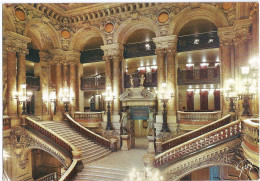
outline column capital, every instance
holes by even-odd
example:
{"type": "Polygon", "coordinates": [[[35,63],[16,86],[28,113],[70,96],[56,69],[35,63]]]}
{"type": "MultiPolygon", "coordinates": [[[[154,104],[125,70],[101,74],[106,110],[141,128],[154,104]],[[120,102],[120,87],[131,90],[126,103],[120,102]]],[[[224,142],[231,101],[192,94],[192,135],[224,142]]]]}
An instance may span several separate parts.
{"type": "Polygon", "coordinates": [[[114,44],[105,45],[101,46],[101,48],[104,52],[104,57],[108,56],[109,57],[111,58],[109,59],[114,59],[115,55],[120,61],[120,58],[123,58],[124,46],[122,44],[118,43],[114,44]]]}
{"type": "Polygon", "coordinates": [[[20,53],[28,54],[29,52],[27,48],[27,43],[28,43],[32,40],[29,38],[24,36],[13,32],[8,31],[3,33],[3,49],[6,51],[12,51],[20,53]]]}
{"type": "Polygon", "coordinates": [[[218,33],[220,44],[220,46],[229,46],[233,45],[233,41],[235,40],[236,34],[233,26],[229,26],[231,27],[226,27],[220,28],[218,29],[218,33]]]}
{"type": "Polygon", "coordinates": [[[167,36],[157,37],[153,38],[153,41],[156,45],[156,49],[166,49],[164,50],[172,49],[176,49],[177,45],[177,43],[178,37],[175,35],[170,35],[172,36],[167,36]]]}
{"type": "Polygon", "coordinates": [[[242,19],[240,20],[236,20],[233,25],[236,33],[236,37],[234,42],[235,44],[236,45],[242,42],[250,39],[251,38],[250,35],[250,28],[252,24],[252,23],[251,19],[242,19]]]}
{"type": "Polygon", "coordinates": [[[39,52],[40,62],[41,63],[49,63],[49,61],[51,57],[51,55],[49,53],[45,52],[39,52]]]}
{"type": "Polygon", "coordinates": [[[80,52],[78,52],[73,50],[71,51],[66,51],[66,64],[74,64],[74,65],[79,63],[80,59],[80,52]]]}
{"type": "Polygon", "coordinates": [[[62,64],[64,60],[66,57],[64,51],[60,49],[53,49],[55,50],[50,50],[51,56],[52,54],[53,61],[50,63],[58,64],[62,64]]]}

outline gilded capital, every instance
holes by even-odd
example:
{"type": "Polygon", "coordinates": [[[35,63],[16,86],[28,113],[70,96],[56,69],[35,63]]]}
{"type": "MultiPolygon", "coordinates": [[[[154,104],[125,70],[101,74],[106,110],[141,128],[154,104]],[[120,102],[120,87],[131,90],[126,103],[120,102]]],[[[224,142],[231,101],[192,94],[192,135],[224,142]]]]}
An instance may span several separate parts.
{"type": "Polygon", "coordinates": [[[29,52],[27,48],[27,44],[32,40],[29,38],[24,36],[13,32],[7,31],[8,32],[4,32],[3,37],[3,46],[5,51],[15,51],[13,52],[28,54],[29,52]]]}
{"type": "Polygon", "coordinates": [[[234,27],[232,26],[228,27],[220,28],[218,30],[218,35],[220,43],[220,46],[229,46],[233,45],[233,41],[235,40],[236,34],[234,30],[234,27]]]}
{"type": "Polygon", "coordinates": [[[114,58],[118,60],[124,59],[123,58],[124,46],[118,43],[117,44],[113,44],[105,45],[101,46],[101,48],[104,52],[104,57],[107,56],[111,57],[111,59],[115,59],[114,58]]]}
{"type": "Polygon", "coordinates": [[[233,26],[234,26],[235,32],[236,33],[235,42],[236,45],[242,42],[249,40],[251,38],[250,35],[250,31],[251,23],[252,25],[251,19],[243,19],[239,20],[236,20],[233,26]]]}
{"type": "Polygon", "coordinates": [[[177,45],[177,41],[178,39],[176,35],[170,35],[172,36],[167,36],[157,37],[153,38],[153,40],[156,45],[156,49],[176,49],[177,45]]]}

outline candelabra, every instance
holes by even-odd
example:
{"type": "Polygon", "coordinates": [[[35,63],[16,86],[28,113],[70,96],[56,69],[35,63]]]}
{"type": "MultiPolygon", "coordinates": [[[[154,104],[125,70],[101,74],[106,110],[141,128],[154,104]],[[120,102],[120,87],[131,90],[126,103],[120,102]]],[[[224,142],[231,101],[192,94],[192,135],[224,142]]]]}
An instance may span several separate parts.
{"type": "Polygon", "coordinates": [[[22,84],[21,86],[22,90],[23,91],[19,92],[16,93],[14,98],[18,100],[17,101],[20,103],[18,104],[22,104],[22,111],[21,115],[25,115],[27,114],[26,107],[26,103],[31,101],[32,93],[33,92],[28,91],[27,93],[26,88],[26,84],[22,84]]]}
{"type": "Polygon", "coordinates": [[[64,88],[61,95],[60,96],[61,103],[62,101],[64,104],[64,110],[65,112],[69,112],[69,104],[72,103],[70,102],[74,100],[74,95],[72,93],[71,94],[67,88],[64,88]]]}
{"type": "Polygon", "coordinates": [[[107,121],[106,130],[113,130],[113,128],[111,122],[111,118],[110,105],[113,101],[115,98],[115,96],[114,96],[110,86],[109,85],[106,89],[106,92],[101,95],[105,98],[104,99],[107,103],[107,121]]]}
{"type": "Polygon", "coordinates": [[[170,131],[168,127],[167,120],[167,111],[166,109],[167,105],[166,105],[169,99],[171,99],[173,97],[173,93],[167,91],[166,88],[166,83],[162,83],[161,86],[162,87],[158,94],[158,98],[163,104],[163,121],[162,128],[161,132],[170,132],[170,131]]]}
{"type": "Polygon", "coordinates": [[[229,79],[228,82],[228,87],[225,92],[225,97],[227,101],[230,101],[230,105],[229,103],[230,107],[229,112],[235,112],[234,107],[234,102],[232,101],[237,101],[238,97],[237,93],[235,89],[235,84],[234,79],[229,79]]]}
{"type": "Polygon", "coordinates": [[[256,92],[257,82],[256,77],[253,76],[255,75],[250,74],[250,68],[248,67],[241,67],[241,71],[242,75],[241,74],[242,81],[239,83],[243,84],[239,87],[238,92],[238,97],[240,100],[244,100],[243,104],[242,104],[244,109],[242,115],[245,116],[250,116],[250,107],[249,100],[252,100],[254,95],[256,92]]]}

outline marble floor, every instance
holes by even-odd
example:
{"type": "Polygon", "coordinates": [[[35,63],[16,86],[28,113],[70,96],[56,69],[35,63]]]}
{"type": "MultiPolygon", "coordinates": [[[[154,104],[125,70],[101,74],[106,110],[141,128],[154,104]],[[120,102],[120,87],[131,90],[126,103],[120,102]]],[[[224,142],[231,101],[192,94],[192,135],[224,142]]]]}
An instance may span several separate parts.
{"type": "Polygon", "coordinates": [[[142,170],[144,169],[143,157],[147,150],[148,142],[147,138],[137,138],[136,141],[136,147],[135,149],[131,149],[127,151],[118,150],[117,152],[114,152],[108,156],[97,161],[96,161],[86,165],[91,166],[106,167],[110,168],[119,168],[125,170],[130,171],[135,168],[135,169],[142,170]]]}

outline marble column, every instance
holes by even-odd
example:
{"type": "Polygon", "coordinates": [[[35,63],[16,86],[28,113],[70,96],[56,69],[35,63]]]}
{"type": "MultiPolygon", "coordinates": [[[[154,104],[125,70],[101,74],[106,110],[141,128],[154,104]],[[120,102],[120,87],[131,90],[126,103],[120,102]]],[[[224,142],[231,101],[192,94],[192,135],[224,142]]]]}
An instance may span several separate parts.
{"type": "Polygon", "coordinates": [[[54,117],[55,122],[56,121],[60,121],[62,117],[63,105],[63,104],[60,99],[60,97],[62,93],[62,73],[61,64],[58,60],[56,63],[56,113],[54,117]]]}
{"type": "Polygon", "coordinates": [[[3,82],[3,115],[7,115],[7,93],[8,95],[7,86],[7,52],[4,48],[3,51],[3,66],[2,70],[3,82]]]}
{"type": "Polygon", "coordinates": [[[222,116],[227,115],[229,112],[229,101],[226,101],[225,97],[224,96],[224,90],[229,87],[228,82],[229,79],[235,79],[234,74],[231,73],[234,72],[234,65],[231,63],[233,62],[232,58],[234,58],[233,53],[234,55],[233,41],[235,38],[235,33],[233,27],[226,27],[224,28],[219,28],[218,30],[218,34],[220,42],[219,54],[220,64],[220,71],[221,69],[220,77],[221,75],[220,84],[221,89],[222,87],[221,96],[221,106],[222,116]]]}
{"type": "Polygon", "coordinates": [[[70,73],[69,70],[69,66],[66,62],[66,64],[62,64],[63,70],[63,88],[69,88],[69,77],[70,73]]]}
{"type": "Polygon", "coordinates": [[[120,73],[121,75],[120,59],[123,57],[117,56],[113,56],[113,92],[115,97],[113,107],[113,114],[115,115],[119,115],[120,109],[120,102],[119,98],[120,92],[120,85],[121,81],[120,76],[121,78],[120,73]]]}
{"type": "Polygon", "coordinates": [[[111,61],[110,56],[104,56],[103,58],[105,61],[105,69],[106,83],[106,87],[109,86],[111,86],[112,76],[111,61]]]}

